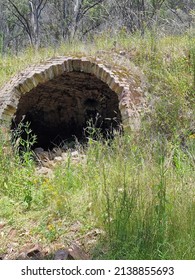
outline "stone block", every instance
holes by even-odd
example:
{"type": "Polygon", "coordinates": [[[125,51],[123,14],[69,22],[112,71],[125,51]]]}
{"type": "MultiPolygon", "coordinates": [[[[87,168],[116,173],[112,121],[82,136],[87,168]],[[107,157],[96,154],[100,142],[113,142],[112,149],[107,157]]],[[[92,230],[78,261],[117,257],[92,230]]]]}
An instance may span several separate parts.
{"type": "Polygon", "coordinates": [[[25,81],[26,86],[27,90],[27,92],[31,90],[35,87],[36,87],[36,83],[33,76],[31,75],[32,76],[28,76],[25,81]]]}
{"type": "MultiPolygon", "coordinates": [[[[118,82],[116,89],[115,87],[115,91],[118,95],[118,98],[122,92],[123,90],[123,86],[119,83],[118,82]]],[[[120,99],[121,98],[119,98],[119,99],[120,99]]]]}
{"type": "Polygon", "coordinates": [[[54,75],[54,77],[57,77],[58,76],[59,68],[58,70],[58,65],[54,64],[52,64],[50,68],[52,68],[54,75]]]}
{"type": "Polygon", "coordinates": [[[47,80],[46,79],[44,72],[40,71],[42,72],[37,72],[33,75],[34,81],[36,85],[43,83],[47,80]]]}
{"type": "Polygon", "coordinates": [[[90,61],[82,61],[81,66],[81,70],[85,73],[91,73],[91,69],[93,65],[90,61]]]}
{"type": "Polygon", "coordinates": [[[97,71],[98,71],[99,66],[97,64],[93,63],[91,64],[90,73],[96,76],[97,71]]]}
{"type": "Polygon", "coordinates": [[[80,72],[81,70],[81,63],[82,63],[80,59],[73,59],[72,62],[73,71],[80,72]]]}
{"type": "Polygon", "coordinates": [[[109,79],[110,75],[114,74],[113,73],[107,69],[105,68],[103,68],[102,77],[101,75],[101,80],[107,84],[108,84],[109,79]]]}
{"type": "Polygon", "coordinates": [[[72,58],[68,58],[67,62],[68,68],[68,72],[70,72],[74,71],[73,67],[72,58]]]}
{"type": "Polygon", "coordinates": [[[11,121],[12,117],[16,110],[15,111],[15,107],[14,109],[9,107],[6,108],[6,110],[5,108],[1,117],[1,119],[5,122],[10,122],[11,124],[11,121]]]}
{"type": "Polygon", "coordinates": [[[62,75],[64,73],[65,69],[64,63],[59,63],[57,64],[56,65],[56,66],[58,70],[58,75],[62,75]]]}
{"type": "Polygon", "coordinates": [[[55,74],[52,67],[50,65],[46,70],[45,68],[45,72],[46,80],[52,80],[55,76],[55,74]]]}
{"type": "Polygon", "coordinates": [[[103,75],[104,69],[104,65],[102,64],[98,64],[97,70],[95,76],[96,74],[96,77],[100,79],[100,81],[103,75]]]}

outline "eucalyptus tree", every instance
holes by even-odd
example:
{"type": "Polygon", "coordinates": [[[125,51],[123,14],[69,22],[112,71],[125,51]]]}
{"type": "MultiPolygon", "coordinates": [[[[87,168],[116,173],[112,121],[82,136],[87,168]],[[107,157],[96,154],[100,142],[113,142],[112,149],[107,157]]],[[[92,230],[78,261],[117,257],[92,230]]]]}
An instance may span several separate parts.
{"type": "Polygon", "coordinates": [[[31,46],[38,48],[40,44],[40,20],[41,14],[46,5],[48,1],[49,0],[22,0],[18,1],[14,0],[5,0],[4,5],[15,18],[17,25],[19,25],[24,31],[27,35],[31,46]]]}

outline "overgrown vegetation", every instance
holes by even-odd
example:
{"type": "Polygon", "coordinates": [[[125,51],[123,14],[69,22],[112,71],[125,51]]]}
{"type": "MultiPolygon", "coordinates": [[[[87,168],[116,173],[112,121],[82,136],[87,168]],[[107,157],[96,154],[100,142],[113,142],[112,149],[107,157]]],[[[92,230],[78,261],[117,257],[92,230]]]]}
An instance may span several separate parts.
{"type": "MultiPolygon", "coordinates": [[[[8,56],[1,59],[0,75],[2,84],[14,74],[31,63],[36,63],[54,55],[82,54],[86,52],[107,59],[108,64],[114,63],[113,56],[119,54],[121,50],[125,51],[125,57],[121,56],[121,63],[134,63],[141,68],[147,77],[149,109],[142,115],[142,126],[140,132],[121,135],[117,135],[113,141],[107,140],[102,141],[100,134],[95,139],[89,134],[88,144],[84,147],[78,146],[80,153],[86,154],[86,160],[77,164],[73,163],[70,157],[62,164],[55,167],[54,178],[36,177],[35,166],[29,146],[32,140],[26,141],[27,150],[22,158],[18,155],[17,150],[8,145],[8,139],[4,139],[4,134],[1,135],[0,154],[0,217],[6,224],[0,243],[0,254],[6,254],[9,241],[9,227],[14,228],[20,238],[19,247],[30,240],[37,241],[44,245],[59,243],[66,246],[71,240],[82,239],[87,233],[94,229],[100,229],[102,233],[96,244],[83,244],[94,259],[194,259],[195,253],[195,191],[194,187],[195,177],[195,163],[194,98],[194,79],[195,75],[194,44],[194,38],[188,35],[164,37],[160,38],[148,32],[144,38],[137,35],[129,37],[125,30],[112,39],[106,33],[94,40],[93,44],[88,43],[84,50],[84,45],[80,44],[75,47],[68,45],[62,45],[58,50],[46,49],[35,52],[30,49],[19,56],[8,56]],[[71,236],[71,226],[79,222],[79,228],[71,236]],[[118,44],[113,47],[115,40],[118,44]]],[[[91,133],[96,133],[92,128],[91,133]]],[[[18,143],[16,138],[16,147],[18,143]]]]}

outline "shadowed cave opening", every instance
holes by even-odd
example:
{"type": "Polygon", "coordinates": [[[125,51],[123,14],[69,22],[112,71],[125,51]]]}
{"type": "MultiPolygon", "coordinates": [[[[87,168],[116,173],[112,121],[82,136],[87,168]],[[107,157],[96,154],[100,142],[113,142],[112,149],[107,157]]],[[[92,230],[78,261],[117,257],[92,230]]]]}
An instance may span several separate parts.
{"type": "Polygon", "coordinates": [[[107,85],[92,74],[90,74],[79,72],[67,72],[43,84],[38,85],[38,86],[22,96],[20,99],[17,110],[12,121],[12,129],[16,129],[21,121],[30,123],[30,127],[35,135],[37,136],[37,140],[33,148],[40,147],[46,150],[58,146],[64,141],[74,141],[75,137],[79,142],[84,140],[86,137],[86,127],[91,123],[100,130],[104,136],[113,135],[113,130],[119,130],[121,126],[121,116],[119,108],[119,103],[117,94],[113,91],[107,85]]]}

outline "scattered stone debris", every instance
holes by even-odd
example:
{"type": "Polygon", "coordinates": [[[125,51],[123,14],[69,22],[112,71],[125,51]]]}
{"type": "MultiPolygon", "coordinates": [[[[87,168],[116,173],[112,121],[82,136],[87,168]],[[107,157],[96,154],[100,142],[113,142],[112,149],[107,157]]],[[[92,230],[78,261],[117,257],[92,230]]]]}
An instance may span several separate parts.
{"type": "Polygon", "coordinates": [[[49,168],[42,166],[41,167],[37,167],[36,170],[36,175],[45,176],[49,178],[53,178],[53,170],[49,168]]]}
{"type": "Polygon", "coordinates": [[[32,244],[28,244],[24,246],[20,249],[20,253],[19,254],[16,258],[16,259],[21,260],[39,260],[44,258],[44,254],[42,253],[42,249],[37,243],[36,245],[32,244]]]}
{"type": "Polygon", "coordinates": [[[72,259],[77,260],[88,260],[90,259],[88,255],[83,251],[83,248],[82,250],[80,246],[79,248],[79,245],[75,243],[73,243],[68,250],[69,254],[72,258],[72,259]]]}
{"type": "Polygon", "coordinates": [[[83,163],[87,162],[86,161],[86,156],[83,152],[72,148],[73,149],[67,149],[67,145],[66,147],[59,148],[61,147],[55,147],[50,151],[46,151],[41,147],[35,148],[34,151],[35,159],[38,165],[36,169],[36,174],[38,175],[45,176],[51,178],[53,178],[53,171],[56,165],[65,162],[67,162],[70,158],[73,163],[77,164],[82,162],[83,163]]]}
{"type": "Polygon", "coordinates": [[[57,251],[54,255],[54,260],[68,260],[69,254],[69,252],[68,251],[64,249],[61,249],[57,251]]]}
{"type": "Polygon", "coordinates": [[[83,225],[80,221],[75,221],[69,228],[68,236],[67,240],[69,240],[68,243],[64,244],[64,239],[56,242],[49,243],[48,245],[44,245],[40,243],[32,242],[26,239],[26,243],[20,244],[18,237],[20,237],[15,229],[11,228],[7,236],[11,241],[7,245],[6,250],[1,252],[0,256],[0,260],[42,260],[46,259],[53,260],[87,260],[92,259],[90,254],[93,250],[101,236],[105,235],[105,232],[97,228],[93,229],[81,236],[78,235],[83,225]]]}
{"type": "Polygon", "coordinates": [[[0,254],[0,260],[14,259],[19,260],[41,260],[45,259],[62,260],[88,260],[91,258],[90,257],[79,244],[75,243],[72,243],[68,248],[64,249],[58,249],[53,255],[50,250],[46,251],[47,250],[43,249],[38,245],[27,245],[23,247],[20,251],[19,255],[16,255],[16,251],[14,254],[14,249],[11,255],[10,252],[8,255],[4,254],[0,254]]]}
{"type": "Polygon", "coordinates": [[[125,56],[126,54],[126,52],[125,51],[121,51],[118,53],[122,56],[125,56]]]}
{"type": "Polygon", "coordinates": [[[90,258],[88,254],[78,245],[80,244],[74,243],[67,249],[61,249],[55,252],[54,256],[54,260],[89,260],[90,258]]]}
{"type": "Polygon", "coordinates": [[[37,244],[36,246],[29,250],[26,254],[26,256],[30,259],[40,259],[41,255],[41,250],[39,246],[37,244]]]}

